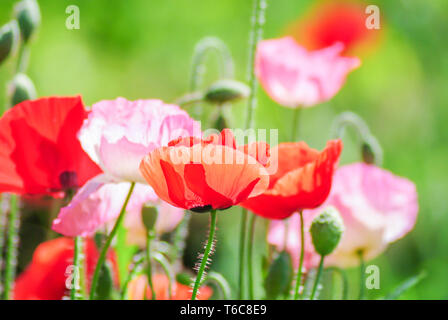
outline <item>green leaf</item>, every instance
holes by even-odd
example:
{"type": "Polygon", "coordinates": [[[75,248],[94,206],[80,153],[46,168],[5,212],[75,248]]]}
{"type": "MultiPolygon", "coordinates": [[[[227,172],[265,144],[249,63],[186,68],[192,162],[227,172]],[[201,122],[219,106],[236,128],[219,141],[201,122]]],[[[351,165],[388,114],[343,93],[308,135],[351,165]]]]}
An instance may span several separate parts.
{"type": "Polygon", "coordinates": [[[426,273],[427,272],[423,271],[416,275],[409,278],[403,282],[392,291],[383,298],[385,300],[395,300],[399,298],[402,294],[414,287],[422,280],[426,277],[426,273]]]}

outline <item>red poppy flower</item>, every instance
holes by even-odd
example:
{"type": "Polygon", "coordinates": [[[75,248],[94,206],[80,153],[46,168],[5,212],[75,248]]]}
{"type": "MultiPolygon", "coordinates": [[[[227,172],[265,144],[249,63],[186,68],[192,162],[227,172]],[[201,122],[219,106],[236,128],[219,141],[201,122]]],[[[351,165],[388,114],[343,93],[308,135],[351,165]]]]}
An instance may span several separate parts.
{"type": "MultiPolygon", "coordinates": [[[[66,286],[68,268],[73,262],[74,246],[74,242],[72,238],[58,238],[40,244],[36,249],[33,255],[32,261],[25,271],[18,277],[15,283],[14,300],[60,300],[66,295],[68,295],[69,291],[66,286]]],[[[87,275],[87,279],[90,280],[95,268],[98,256],[99,255],[95,244],[93,240],[87,239],[84,244],[85,246],[85,270],[87,275]]],[[[115,255],[111,250],[108,257],[115,269],[115,274],[117,275],[117,267],[115,255]]]]}
{"type": "Polygon", "coordinates": [[[328,141],[326,148],[321,152],[308,147],[306,143],[302,142],[292,143],[283,143],[276,146],[277,150],[273,149],[272,154],[278,156],[278,168],[276,172],[271,175],[269,187],[267,191],[261,195],[244,201],[241,205],[246,208],[263,217],[271,219],[284,219],[296,212],[305,209],[315,208],[322,204],[327,198],[331,188],[333,174],[342,149],[342,142],[339,140],[328,141]]]}
{"type": "Polygon", "coordinates": [[[237,147],[232,131],[227,129],[222,131],[220,135],[213,135],[206,139],[202,139],[191,137],[178,139],[170,142],[169,146],[160,148],[153,151],[143,159],[140,165],[140,169],[144,177],[161,199],[175,206],[199,212],[204,212],[213,209],[225,209],[249,198],[263,193],[268,186],[269,176],[264,166],[268,162],[269,146],[265,143],[255,143],[245,146],[237,147]]]}
{"type": "MultiPolygon", "coordinates": [[[[190,300],[192,293],[191,287],[177,282],[173,286],[172,291],[172,295],[170,298],[168,289],[169,285],[169,279],[164,274],[157,274],[152,277],[155,294],[157,300],[190,300]]],[[[150,288],[147,281],[147,276],[141,275],[132,280],[129,284],[128,289],[128,293],[130,300],[144,300],[146,295],[146,299],[151,299],[152,296],[150,288]]],[[[207,300],[213,295],[213,290],[207,286],[203,286],[200,290],[197,299],[200,300],[207,300]]]]}
{"type": "Polygon", "coordinates": [[[80,97],[52,97],[22,102],[6,112],[0,119],[0,192],[11,192],[21,194],[54,194],[68,189],[80,187],[88,180],[101,172],[99,168],[88,156],[81,147],[80,143],[77,138],[77,133],[87,115],[80,97]]]}
{"type": "Polygon", "coordinates": [[[300,42],[312,50],[324,48],[339,42],[343,43],[345,47],[345,53],[349,52],[352,53],[358,49],[365,48],[376,43],[380,30],[366,28],[366,20],[369,15],[365,13],[366,5],[358,1],[329,1],[325,0],[318,3],[304,19],[293,25],[288,33],[294,36],[300,42]]]}

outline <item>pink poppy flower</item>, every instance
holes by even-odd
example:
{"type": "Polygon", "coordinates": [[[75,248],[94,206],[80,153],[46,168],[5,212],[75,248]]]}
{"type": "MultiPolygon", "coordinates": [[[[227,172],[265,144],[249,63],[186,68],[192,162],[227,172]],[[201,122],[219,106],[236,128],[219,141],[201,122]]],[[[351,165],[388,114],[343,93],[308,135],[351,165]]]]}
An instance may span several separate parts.
{"type": "Polygon", "coordinates": [[[356,58],[339,56],[345,46],[341,43],[337,43],[326,48],[314,51],[308,51],[297,43],[292,37],[284,37],[284,38],[261,41],[257,49],[255,65],[257,77],[268,94],[272,99],[281,105],[292,108],[305,107],[310,107],[329,100],[340,90],[345,81],[347,74],[360,65],[360,60],[356,58]]]}
{"type": "MultiPolygon", "coordinates": [[[[344,221],[345,230],[341,240],[335,251],[326,258],[326,265],[336,265],[344,268],[359,265],[358,251],[362,251],[365,260],[373,259],[384,251],[389,244],[403,237],[414,228],[418,211],[417,193],[415,185],[407,179],[398,177],[387,171],[376,166],[363,163],[355,163],[341,167],[336,171],[332,189],[326,202],[318,209],[304,212],[305,225],[308,231],[312,218],[327,206],[333,206],[339,211],[344,221]]],[[[293,254],[299,251],[299,222],[291,220],[289,239],[297,239],[288,241],[288,250],[293,254]]],[[[306,247],[306,256],[316,255],[313,248],[306,247]]],[[[282,235],[272,235],[271,243],[275,244],[282,235]]],[[[312,263],[316,263],[314,257],[312,263]]]]}
{"type": "MultiPolygon", "coordinates": [[[[72,200],[69,205],[61,209],[59,215],[53,222],[52,230],[67,236],[89,236],[93,234],[100,228],[105,226],[109,223],[113,223],[118,216],[127,194],[129,190],[129,183],[104,183],[108,179],[103,175],[99,175],[79,190],[72,200]]],[[[160,213],[156,225],[157,232],[164,232],[172,230],[180,221],[183,215],[183,211],[172,207],[167,204],[162,204],[150,186],[136,183],[133,194],[132,194],[126,209],[127,213],[125,220],[125,224],[133,235],[132,239],[140,239],[136,236],[144,234],[144,227],[141,221],[141,212],[144,205],[159,206],[160,213]]],[[[141,243],[141,240],[133,240],[132,243],[141,243]]],[[[145,240],[147,235],[143,235],[145,240]]]]}
{"type": "Polygon", "coordinates": [[[166,104],[160,100],[145,100],[129,101],[123,98],[118,98],[114,100],[105,100],[94,104],[88,118],[84,123],[79,133],[79,139],[83,148],[94,162],[98,164],[108,176],[118,181],[145,182],[139,170],[139,165],[144,156],[156,148],[167,145],[169,141],[181,137],[194,136],[198,127],[196,122],[185,111],[174,105],[166,104]]]}

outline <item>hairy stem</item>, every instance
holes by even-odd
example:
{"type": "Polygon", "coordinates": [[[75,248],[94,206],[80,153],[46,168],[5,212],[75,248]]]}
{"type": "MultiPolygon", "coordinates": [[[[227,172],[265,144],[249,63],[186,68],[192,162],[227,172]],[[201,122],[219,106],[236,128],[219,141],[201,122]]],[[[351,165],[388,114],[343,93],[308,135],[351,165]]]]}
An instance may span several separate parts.
{"type": "Polygon", "coordinates": [[[83,299],[82,295],[81,286],[82,281],[83,269],[81,265],[83,262],[82,256],[83,254],[83,241],[82,237],[74,237],[74,252],[73,263],[75,276],[73,278],[72,286],[70,292],[70,300],[77,300],[78,298],[82,300],[83,299]]]}
{"type": "Polygon", "coordinates": [[[209,235],[206,247],[203,255],[201,264],[199,268],[198,272],[194,285],[191,300],[195,300],[198,292],[198,290],[202,281],[203,274],[205,270],[210,253],[213,245],[214,237],[216,226],[216,219],[217,217],[216,210],[212,210],[210,213],[210,228],[209,235]]]}
{"type": "Polygon", "coordinates": [[[151,292],[151,299],[154,300],[156,299],[156,295],[152,279],[152,262],[151,247],[151,243],[155,238],[154,231],[150,229],[147,233],[147,239],[146,243],[147,247],[146,253],[147,269],[146,267],[147,274],[147,278],[148,282],[151,292]]]}

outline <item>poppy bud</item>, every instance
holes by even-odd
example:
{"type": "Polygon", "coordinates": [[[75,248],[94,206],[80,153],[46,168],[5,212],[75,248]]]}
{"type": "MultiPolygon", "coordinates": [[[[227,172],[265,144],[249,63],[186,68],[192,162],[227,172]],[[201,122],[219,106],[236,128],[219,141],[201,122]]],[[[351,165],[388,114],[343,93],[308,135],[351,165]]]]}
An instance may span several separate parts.
{"type": "Polygon", "coordinates": [[[372,149],[370,145],[366,143],[363,143],[361,149],[363,162],[367,163],[368,164],[374,164],[375,162],[375,157],[372,149]]]}
{"type": "Polygon", "coordinates": [[[269,268],[269,270],[265,280],[264,286],[266,291],[266,295],[267,299],[276,299],[280,295],[287,295],[292,281],[293,275],[293,270],[292,261],[291,257],[288,252],[284,251],[283,250],[273,262],[269,268]]]}
{"type": "Polygon", "coordinates": [[[337,246],[340,240],[343,233],[344,226],[343,221],[338,211],[333,207],[327,207],[324,211],[314,218],[311,225],[310,232],[312,237],[312,241],[315,249],[321,256],[325,256],[331,253],[337,246]]]}
{"type": "Polygon", "coordinates": [[[153,230],[157,219],[158,213],[158,211],[156,207],[143,207],[142,212],[142,217],[143,223],[146,229],[149,230],[153,230]]]}
{"type": "Polygon", "coordinates": [[[106,300],[111,298],[112,291],[114,286],[112,266],[107,262],[102,265],[95,294],[95,299],[102,300],[106,300]]]}
{"type": "Polygon", "coordinates": [[[218,80],[209,87],[206,92],[204,98],[207,102],[218,104],[222,104],[244,98],[248,98],[250,91],[249,87],[245,84],[241,82],[234,80],[218,80]]]}
{"type": "Polygon", "coordinates": [[[20,73],[14,77],[10,86],[11,101],[11,105],[14,106],[24,101],[29,100],[33,100],[37,98],[36,90],[34,85],[30,78],[26,74],[20,73]]]}
{"type": "Polygon", "coordinates": [[[0,64],[14,51],[17,46],[19,38],[19,30],[18,25],[16,20],[14,20],[0,28],[0,64]]]}
{"type": "Polygon", "coordinates": [[[23,0],[15,6],[15,15],[18,21],[19,26],[23,41],[26,44],[35,33],[41,22],[41,18],[39,6],[36,0],[23,0]]]}

